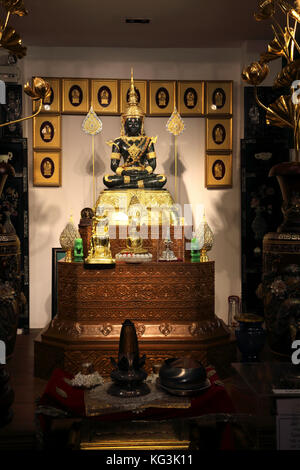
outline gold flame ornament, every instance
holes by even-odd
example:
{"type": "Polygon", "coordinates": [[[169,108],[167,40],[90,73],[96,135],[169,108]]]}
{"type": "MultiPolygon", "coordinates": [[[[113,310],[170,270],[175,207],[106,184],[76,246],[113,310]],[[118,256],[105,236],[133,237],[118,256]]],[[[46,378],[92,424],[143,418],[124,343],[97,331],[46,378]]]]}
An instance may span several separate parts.
{"type": "Polygon", "coordinates": [[[178,201],[177,178],[178,159],[177,138],[183,131],[185,127],[184,121],[183,120],[177,110],[175,105],[173,112],[168,121],[166,125],[167,130],[172,134],[174,135],[174,150],[175,172],[175,199],[177,203],[178,201]]]}
{"type": "Polygon", "coordinates": [[[93,208],[95,212],[95,203],[96,199],[95,190],[95,150],[94,139],[95,135],[99,134],[102,130],[103,125],[102,122],[97,115],[93,109],[92,105],[82,124],[82,130],[87,134],[91,135],[92,137],[92,148],[93,170],[93,208]]]}

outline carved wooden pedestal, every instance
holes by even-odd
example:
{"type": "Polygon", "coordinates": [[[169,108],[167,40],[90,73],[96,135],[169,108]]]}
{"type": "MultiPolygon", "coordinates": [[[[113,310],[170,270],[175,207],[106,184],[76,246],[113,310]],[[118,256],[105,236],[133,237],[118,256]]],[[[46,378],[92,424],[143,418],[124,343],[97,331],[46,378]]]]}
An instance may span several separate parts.
{"type": "Polygon", "coordinates": [[[60,367],[73,374],[78,373],[83,362],[92,362],[99,373],[105,376],[109,375],[112,369],[109,357],[117,357],[120,331],[123,321],[127,318],[134,321],[139,340],[140,353],[147,355],[146,369],[150,371],[153,364],[163,361],[167,358],[191,354],[199,358],[205,365],[212,361],[215,365],[217,361],[232,361],[234,347],[224,323],[214,315],[214,263],[164,262],[137,264],[118,263],[114,269],[104,270],[86,270],[82,263],[68,263],[58,261],[58,314],[35,342],[35,375],[42,378],[48,378],[53,368],[60,367]]]}
{"type": "Polygon", "coordinates": [[[300,332],[300,285],[299,281],[300,271],[300,234],[278,233],[269,233],[264,236],[263,247],[263,279],[261,287],[261,293],[264,303],[265,322],[268,330],[268,339],[271,350],[282,357],[284,355],[289,359],[293,351],[291,347],[294,340],[299,338],[300,332]]]}

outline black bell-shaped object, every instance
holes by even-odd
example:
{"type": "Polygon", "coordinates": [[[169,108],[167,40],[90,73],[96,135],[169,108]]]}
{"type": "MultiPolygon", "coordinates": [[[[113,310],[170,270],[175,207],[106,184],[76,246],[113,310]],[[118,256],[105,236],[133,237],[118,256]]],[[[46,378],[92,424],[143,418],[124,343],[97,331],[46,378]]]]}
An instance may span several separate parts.
{"type": "Polygon", "coordinates": [[[134,397],[146,395],[151,391],[144,381],[148,375],[143,368],[146,357],[144,354],[140,359],[139,352],[138,341],[134,324],[134,323],[127,319],[123,322],[120,335],[118,359],[118,363],[111,357],[111,361],[115,369],[111,372],[111,377],[114,383],[109,387],[108,392],[109,394],[121,397],[134,397]]]}

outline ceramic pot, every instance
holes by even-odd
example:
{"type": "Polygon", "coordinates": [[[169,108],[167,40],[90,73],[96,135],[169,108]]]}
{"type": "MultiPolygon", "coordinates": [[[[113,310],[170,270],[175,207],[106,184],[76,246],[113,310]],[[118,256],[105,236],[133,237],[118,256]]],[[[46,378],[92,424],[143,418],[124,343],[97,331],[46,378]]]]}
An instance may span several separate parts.
{"type": "Polygon", "coordinates": [[[264,319],[258,316],[250,314],[245,314],[238,318],[238,325],[235,330],[238,348],[242,354],[242,362],[259,362],[259,354],[264,346],[266,337],[266,333],[262,326],[264,319]]]}
{"type": "Polygon", "coordinates": [[[283,200],[282,209],[284,220],[282,224],[278,227],[277,232],[282,233],[300,233],[300,162],[284,162],[272,167],[269,173],[269,176],[276,176],[280,186],[283,200]]]}

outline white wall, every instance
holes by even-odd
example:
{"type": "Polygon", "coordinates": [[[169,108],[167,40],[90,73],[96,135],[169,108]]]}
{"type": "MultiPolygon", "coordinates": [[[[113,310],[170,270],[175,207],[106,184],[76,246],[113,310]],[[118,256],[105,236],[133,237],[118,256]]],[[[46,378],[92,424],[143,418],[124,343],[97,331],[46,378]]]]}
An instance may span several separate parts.
{"type": "MultiPolygon", "coordinates": [[[[24,80],[29,80],[34,76],[109,78],[129,78],[132,65],[136,79],[221,80],[234,80],[233,109],[233,188],[224,190],[209,190],[205,188],[205,118],[185,118],[186,129],[178,141],[179,157],[182,168],[179,187],[179,202],[183,204],[191,203],[194,208],[200,203],[204,204],[208,221],[215,234],[215,244],[210,256],[215,262],[216,314],[225,320],[227,316],[227,297],[232,294],[241,295],[240,222],[240,140],[243,136],[242,87],[240,76],[242,66],[249,59],[248,44],[234,49],[128,49],[102,48],[29,48],[27,56],[24,60],[24,80]]],[[[92,205],[91,138],[81,131],[82,116],[62,116],[62,186],[58,188],[32,187],[32,121],[27,121],[24,133],[28,136],[29,180],[30,251],[30,328],[44,327],[49,321],[51,316],[51,247],[59,247],[59,236],[72,213],[75,223],[79,223],[80,211],[83,207],[92,205]]],[[[145,127],[147,135],[158,135],[156,149],[158,160],[157,170],[168,175],[167,187],[174,195],[174,178],[171,174],[173,159],[172,137],[165,129],[167,118],[146,118],[145,127]]],[[[109,171],[110,149],[105,142],[118,136],[120,128],[120,117],[101,117],[104,131],[96,137],[97,193],[103,188],[102,174],[109,171]]],[[[30,100],[26,98],[27,113],[31,110],[30,100]]]]}

